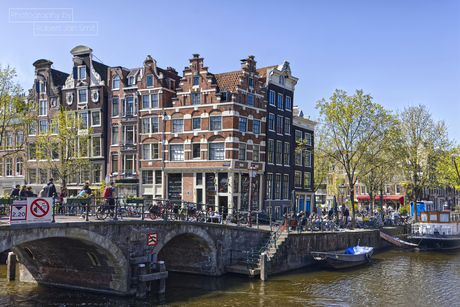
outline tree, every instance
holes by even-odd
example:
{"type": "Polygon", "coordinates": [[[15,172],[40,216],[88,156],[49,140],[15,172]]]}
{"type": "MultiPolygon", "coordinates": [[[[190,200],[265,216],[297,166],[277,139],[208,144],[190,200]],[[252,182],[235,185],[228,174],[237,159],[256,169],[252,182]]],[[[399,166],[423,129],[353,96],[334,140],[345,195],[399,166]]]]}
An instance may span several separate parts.
{"type": "MultiPolygon", "coordinates": [[[[437,187],[438,183],[436,178],[441,178],[442,174],[439,171],[438,165],[446,155],[452,146],[451,142],[448,138],[448,133],[446,125],[444,121],[435,121],[427,108],[423,105],[405,107],[403,111],[399,113],[399,131],[400,139],[397,143],[397,159],[403,177],[406,190],[406,196],[412,203],[414,213],[416,208],[416,202],[421,199],[424,189],[437,187]]],[[[417,220],[417,215],[415,214],[415,220],[417,220]]]]}
{"type": "Polygon", "coordinates": [[[8,65],[4,69],[0,64],[0,149],[7,149],[2,152],[2,157],[13,156],[23,152],[27,128],[28,124],[32,122],[33,119],[30,115],[30,109],[34,107],[28,103],[21,86],[17,83],[15,83],[16,72],[14,68],[8,65]]]}
{"type": "Polygon", "coordinates": [[[332,160],[342,165],[345,171],[347,184],[349,185],[352,210],[352,225],[355,225],[354,188],[358,179],[358,175],[363,176],[375,167],[368,161],[372,161],[372,157],[380,154],[386,147],[390,146],[394,129],[396,117],[386,110],[380,105],[372,102],[372,97],[369,95],[364,95],[362,90],[357,90],[354,95],[348,96],[346,92],[341,90],[336,90],[328,102],[324,98],[317,102],[316,108],[319,109],[321,130],[323,135],[324,141],[320,146],[316,147],[318,151],[322,152],[332,160]]]}
{"type": "Polygon", "coordinates": [[[44,133],[40,133],[35,140],[35,145],[37,149],[37,157],[41,162],[44,169],[51,169],[54,173],[58,175],[61,180],[62,186],[65,187],[70,176],[78,174],[89,168],[90,162],[89,155],[90,157],[89,143],[88,141],[91,134],[91,129],[87,127],[87,123],[81,118],[75,115],[76,113],[72,111],[67,111],[62,106],[60,110],[51,121],[50,128],[44,133]]]}
{"type": "Polygon", "coordinates": [[[458,146],[452,147],[450,151],[445,151],[445,152],[440,160],[437,165],[437,169],[438,173],[437,179],[439,186],[448,187],[454,188],[456,191],[460,190],[460,145],[456,145],[458,146]]]}

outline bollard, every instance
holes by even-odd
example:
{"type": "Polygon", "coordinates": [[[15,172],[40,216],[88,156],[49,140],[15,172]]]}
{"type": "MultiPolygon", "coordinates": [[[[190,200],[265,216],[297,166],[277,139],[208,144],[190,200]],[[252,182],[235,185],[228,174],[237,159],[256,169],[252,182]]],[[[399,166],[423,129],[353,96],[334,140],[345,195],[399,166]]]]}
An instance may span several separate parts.
{"type": "Polygon", "coordinates": [[[17,259],[15,254],[13,253],[15,252],[10,252],[8,253],[7,264],[7,278],[10,282],[11,281],[15,280],[16,273],[16,269],[17,259]]]}
{"type": "MultiPolygon", "coordinates": [[[[157,293],[161,294],[165,293],[166,283],[166,282],[165,278],[163,278],[157,281],[157,293]]],[[[165,264],[164,261],[158,261],[158,271],[161,272],[165,272],[166,270],[165,264]]]]}
{"type": "Polygon", "coordinates": [[[261,256],[261,262],[260,275],[260,279],[264,281],[267,280],[268,275],[267,268],[267,255],[266,253],[262,253],[261,256]]]}
{"type": "MultiPolygon", "coordinates": [[[[137,284],[136,293],[136,297],[141,298],[146,297],[147,291],[147,286],[146,282],[138,282],[137,284]]],[[[139,264],[138,267],[138,276],[141,275],[145,275],[146,273],[146,265],[144,264],[139,264]]]]}

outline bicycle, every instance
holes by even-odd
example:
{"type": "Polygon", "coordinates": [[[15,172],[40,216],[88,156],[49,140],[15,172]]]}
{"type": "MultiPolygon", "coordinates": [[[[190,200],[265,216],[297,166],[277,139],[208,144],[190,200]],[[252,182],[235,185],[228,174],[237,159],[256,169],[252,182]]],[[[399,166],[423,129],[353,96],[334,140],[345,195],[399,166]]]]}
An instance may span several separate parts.
{"type": "MultiPolygon", "coordinates": [[[[109,216],[113,217],[114,215],[114,210],[107,204],[105,204],[98,207],[97,206],[96,213],[96,218],[99,220],[104,220],[109,216]]],[[[121,208],[121,207],[117,209],[117,216],[120,216],[121,220],[124,217],[128,217],[129,213],[127,209],[125,208],[121,208]]]]}

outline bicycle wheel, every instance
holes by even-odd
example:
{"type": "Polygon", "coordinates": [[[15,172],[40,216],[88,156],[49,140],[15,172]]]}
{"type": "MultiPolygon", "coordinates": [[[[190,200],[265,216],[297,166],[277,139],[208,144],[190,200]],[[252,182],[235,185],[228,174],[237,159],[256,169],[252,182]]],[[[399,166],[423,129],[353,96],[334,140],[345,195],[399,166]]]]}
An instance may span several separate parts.
{"type": "Polygon", "coordinates": [[[125,208],[119,208],[118,211],[118,216],[120,216],[120,218],[125,218],[129,216],[129,213],[127,209],[125,208]]]}
{"type": "Polygon", "coordinates": [[[109,213],[109,212],[108,208],[106,208],[99,206],[97,209],[96,214],[96,218],[99,220],[105,220],[107,217],[109,213]]]}

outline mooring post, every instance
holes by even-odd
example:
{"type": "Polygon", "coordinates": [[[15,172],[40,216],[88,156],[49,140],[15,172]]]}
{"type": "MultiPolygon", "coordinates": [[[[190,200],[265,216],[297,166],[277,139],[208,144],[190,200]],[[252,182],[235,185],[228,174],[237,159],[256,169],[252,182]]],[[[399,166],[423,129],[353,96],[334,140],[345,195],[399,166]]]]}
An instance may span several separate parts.
{"type": "Polygon", "coordinates": [[[267,272],[267,253],[262,253],[261,256],[261,264],[260,275],[260,279],[264,281],[267,280],[268,275],[267,272]]]}
{"type": "MultiPolygon", "coordinates": [[[[147,291],[147,286],[146,282],[138,282],[136,290],[136,297],[140,298],[142,297],[146,297],[147,291]]],[[[147,271],[146,270],[146,265],[144,264],[139,264],[138,267],[138,276],[143,275],[145,275],[147,271]]]]}
{"type": "Polygon", "coordinates": [[[15,252],[10,252],[8,253],[7,262],[7,279],[10,281],[15,280],[16,270],[17,259],[15,254],[13,253],[15,252]]]}
{"type": "MultiPolygon", "coordinates": [[[[166,283],[165,284],[166,280],[165,278],[162,278],[157,281],[157,293],[161,294],[165,293],[166,283]]],[[[165,272],[166,270],[165,264],[164,261],[158,261],[157,265],[159,273],[160,272],[165,272]]]]}

